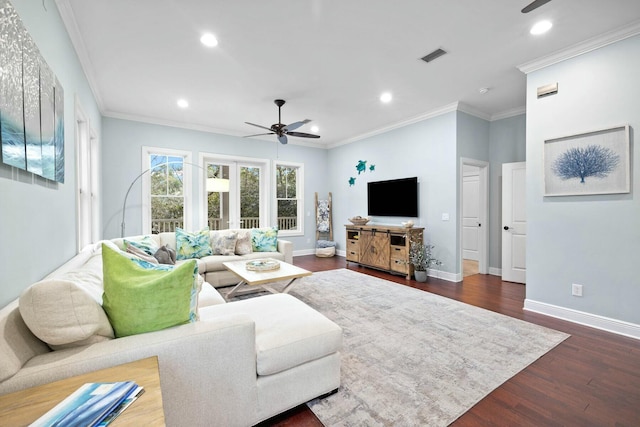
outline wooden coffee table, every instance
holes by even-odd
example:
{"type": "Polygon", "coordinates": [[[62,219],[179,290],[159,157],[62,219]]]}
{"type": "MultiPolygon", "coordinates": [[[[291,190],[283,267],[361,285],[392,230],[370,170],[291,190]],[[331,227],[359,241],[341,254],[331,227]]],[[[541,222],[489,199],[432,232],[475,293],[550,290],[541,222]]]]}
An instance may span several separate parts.
{"type": "Polygon", "coordinates": [[[165,426],[157,356],[148,358],[104,369],[38,386],[0,396],[0,425],[7,426],[25,426],[33,422],[47,412],[82,385],[89,382],[111,382],[131,380],[144,387],[144,393],[128,408],[113,421],[113,426],[165,426]]]}
{"type": "Polygon", "coordinates": [[[226,294],[225,299],[229,300],[235,296],[245,294],[259,292],[265,290],[272,293],[280,293],[266,284],[280,281],[289,280],[289,283],[283,288],[282,293],[287,293],[296,279],[311,275],[312,272],[285,262],[279,260],[280,268],[275,270],[261,271],[255,271],[247,270],[246,266],[247,260],[242,261],[224,262],[223,265],[241,279],[239,283],[235,286],[226,294]]]}

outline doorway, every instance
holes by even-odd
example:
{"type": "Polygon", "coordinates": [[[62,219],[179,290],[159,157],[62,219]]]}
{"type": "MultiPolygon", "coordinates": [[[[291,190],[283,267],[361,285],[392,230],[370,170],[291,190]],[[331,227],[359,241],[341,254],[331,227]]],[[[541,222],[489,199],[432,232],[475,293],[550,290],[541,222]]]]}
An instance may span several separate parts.
{"type": "Polygon", "coordinates": [[[459,241],[461,265],[460,270],[464,277],[475,274],[487,274],[488,268],[488,240],[487,236],[488,224],[488,169],[489,163],[475,159],[461,158],[459,179],[460,185],[460,208],[459,241]]]}

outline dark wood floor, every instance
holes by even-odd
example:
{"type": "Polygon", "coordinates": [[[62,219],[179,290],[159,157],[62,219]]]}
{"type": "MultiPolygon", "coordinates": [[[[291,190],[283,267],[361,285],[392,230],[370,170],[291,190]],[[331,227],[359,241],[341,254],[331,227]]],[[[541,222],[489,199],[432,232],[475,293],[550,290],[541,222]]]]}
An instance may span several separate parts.
{"type": "MultiPolygon", "coordinates": [[[[640,426],[640,341],[605,332],[537,314],[523,311],[526,286],[502,281],[497,276],[475,275],[467,277],[459,284],[431,278],[426,284],[351,264],[347,265],[343,257],[321,258],[305,256],[294,258],[294,264],[312,271],[346,268],[399,283],[533,323],[571,334],[569,338],[491,393],[451,425],[460,426],[640,426]]],[[[260,426],[323,426],[304,404],[292,410],[265,422],[260,426]]]]}

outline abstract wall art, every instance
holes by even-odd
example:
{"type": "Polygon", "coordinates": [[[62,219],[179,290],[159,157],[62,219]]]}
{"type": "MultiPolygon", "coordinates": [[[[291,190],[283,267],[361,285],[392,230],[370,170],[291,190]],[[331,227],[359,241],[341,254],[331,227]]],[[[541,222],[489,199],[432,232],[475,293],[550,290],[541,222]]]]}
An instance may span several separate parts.
{"type": "Polygon", "coordinates": [[[62,87],[42,56],[9,0],[0,0],[0,137],[2,162],[10,166],[22,169],[50,180],[64,182],[64,99],[62,87]]]}
{"type": "Polygon", "coordinates": [[[544,168],[545,196],[589,195],[625,193],[630,192],[630,173],[629,126],[621,126],[612,128],[547,140],[544,143],[544,168]]]}

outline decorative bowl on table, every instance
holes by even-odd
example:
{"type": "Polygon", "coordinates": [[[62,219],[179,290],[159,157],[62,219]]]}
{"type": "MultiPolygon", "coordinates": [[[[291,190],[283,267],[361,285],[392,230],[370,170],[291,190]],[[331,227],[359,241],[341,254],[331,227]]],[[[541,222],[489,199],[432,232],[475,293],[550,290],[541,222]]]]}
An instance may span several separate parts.
{"type": "Polygon", "coordinates": [[[348,219],[352,224],[357,225],[366,225],[370,220],[370,219],[366,217],[357,216],[348,219]]]}
{"type": "Polygon", "coordinates": [[[280,268],[280,264],[277,260],[271,259],[260,259],[256,260],[248,261],[245,268],[250,271],[269,271],[276,270],[280,268]]]}
{"type": "Polygon", "coordinates": [[[405,222],[401,222],[401,225],[406,228],[410,228],[413,227],[414,223],[413,221],[403,221],[405,222]]]}

